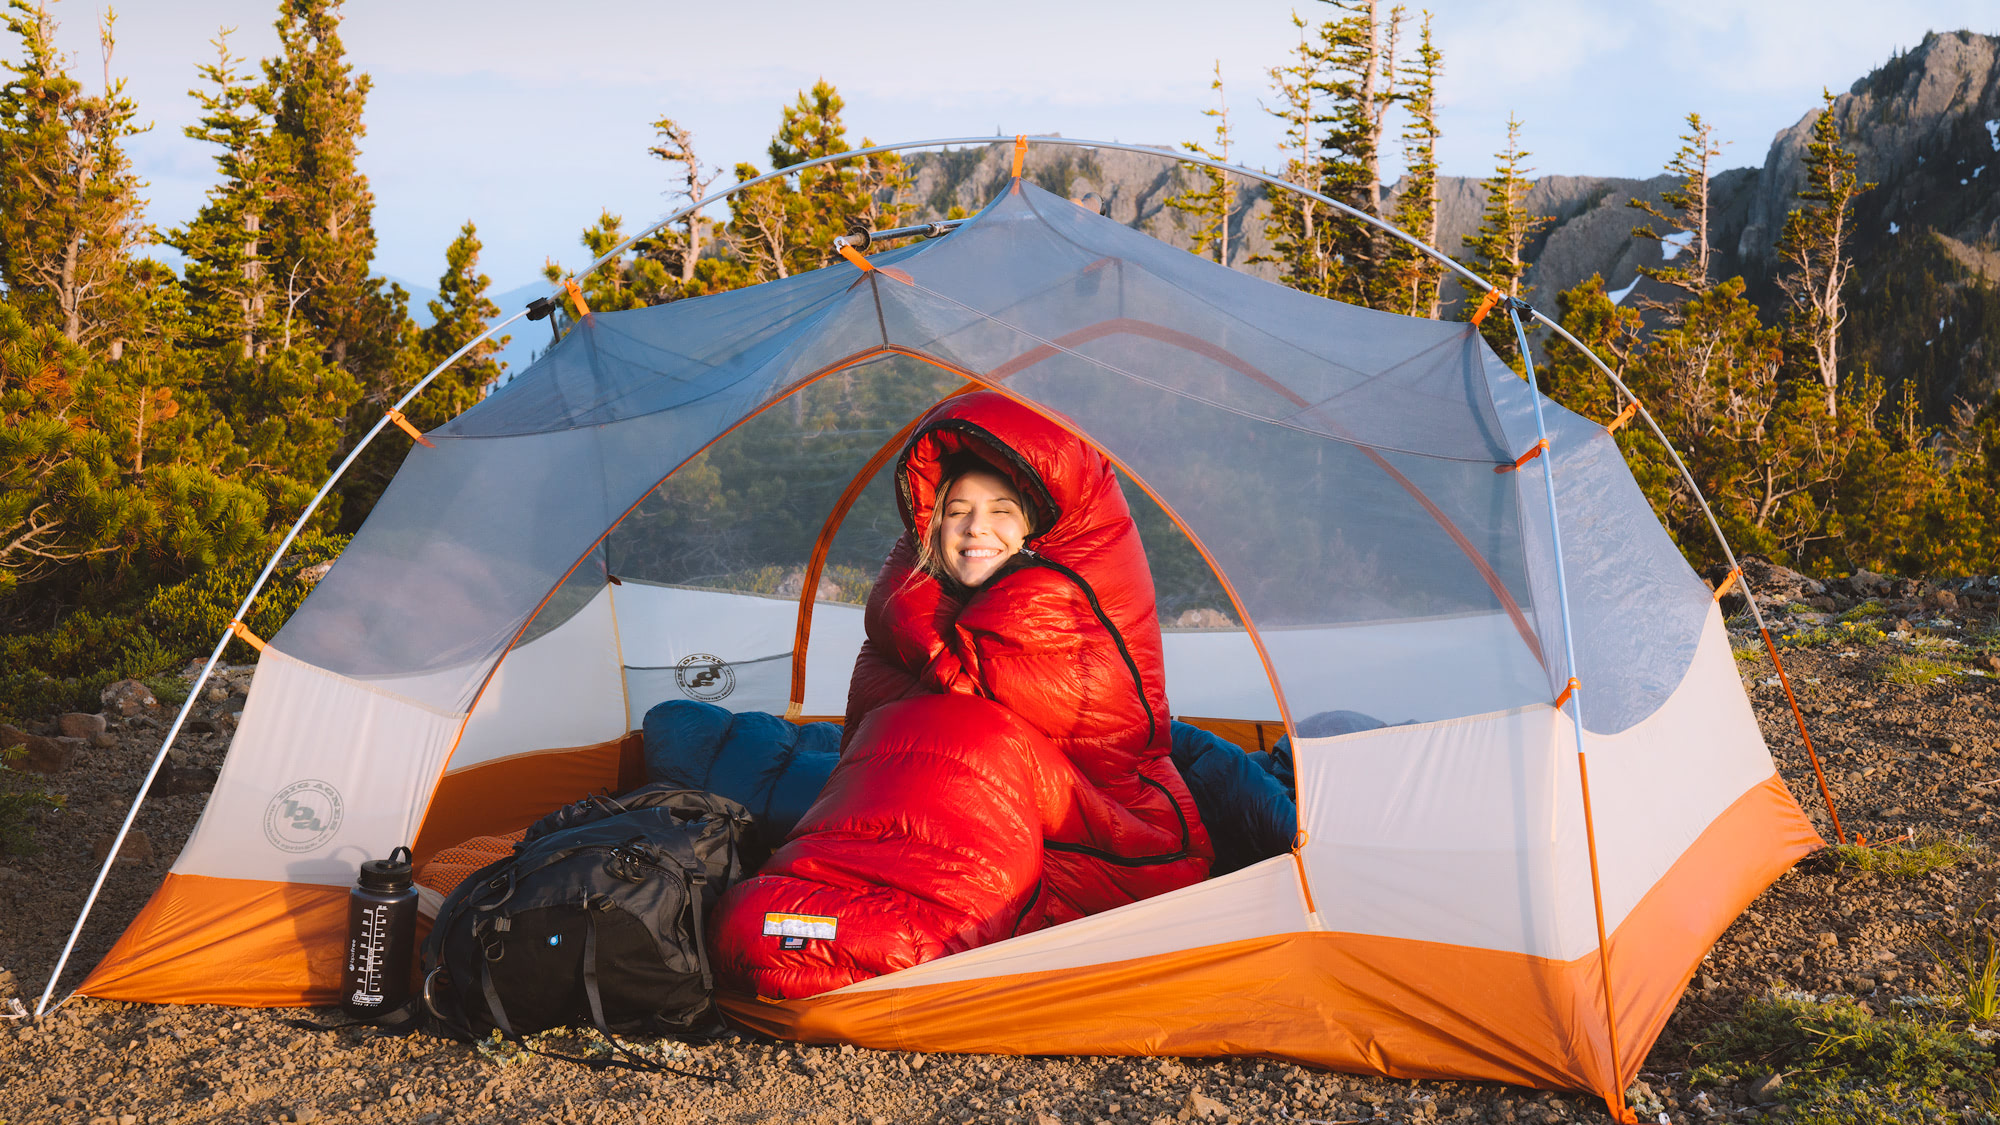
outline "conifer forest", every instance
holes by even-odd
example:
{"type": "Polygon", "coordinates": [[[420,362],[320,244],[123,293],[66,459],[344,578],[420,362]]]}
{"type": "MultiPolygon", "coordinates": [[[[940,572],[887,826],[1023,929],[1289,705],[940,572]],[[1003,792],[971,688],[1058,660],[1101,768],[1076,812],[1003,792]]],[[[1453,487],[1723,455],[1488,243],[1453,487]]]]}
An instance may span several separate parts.
{"type": "MultiPolygon", "coordinates": [[[[109,65],[103,83],[56,48],[54,15],[37,0],[7,0],[0,80],[0,719],[92,709],[106,682],[169,675],[209,650],[259,569],[329,475],[408,389],[497,320],[473,216],[438,256],[437,297],[419,317],[406,291],[375,273],[374,196],[355,159],[365,137],[370,81],[343,53],[340,0],[275,0],[279,47],[270,59],[238,58],[225,35],[187,70],[202,114],[183,141],[213,158],[216,181],[197,214],[171,227],[155,221],[127,148],[147,118],[109,65]]],[[[1491,167],[1477,230],[1443,249],[1498,288],[1554,316],[1644,400],[1736,548],[1822,577],[1867,570],[1917,577],[2000,570],[2000,301],[1989,278],[1927,242],[1862,239],[1856,217],[1871,205],[1848,128],[1830,93],[1804,147],[1803,177],[1773,234],[1771,262],[1750,270],[1715,237],[1721,146],[1698,112],[1678,138],[1660,138],[1668,189],[1630,202],[1632,236],[1663,246],[1638,288],[1615,294],[1601,275],[1556,292],[1533,292],[1531,270],[1549,220],[1531,205],[1533,133],[1561,123],[1513,121],[1491,167]],[[1955,351],[1915,354],[1896,343],[1949,302],[1955,351]]],[[[1296,15],[1297,47],[1251,83],[1213,74],[1214,107],[1185,154],[1234,161],[1231,113],[1276,113],[1286,137],[1280,176],[1437,244],[1441,231],[1437,82],[1451,64],[1434,44],[1430,15],[1364,0],[1325,0],[1296,15]],[[1385,185],[1385,157],[1403,170],[1385,185]]],[[[609,312],[714,293],[823,267],[842,233],[962,216],[950,193],[918,190],[919,171],[950,172],[963,153],[859,157],[768,182],[644,238],[577,282],[590,311],[609,312]]],[[[1181,164],[1163,208],[1189,250],[1322,296],[1411,316],[1471,319],[1481,300],[1405,243],[1302,197],[1201,165],[1181,164]]],[[[770,170],[868,145],[848,132],[841,95],[824,80],[777,107],[765,164],[710,165],[696,152],[696,123],[664,115],[651,122],[661,187],[676,206],[770,170]]],[[[410,441],[391,431],[364,449],[293,545],[247,626],[268,637],[304,596],[315,566],[335,558],[393,476],[410,441]]],[[[1672,454],[1647,425],[1620,426],[1617,441],[1662,520],[1698,569],[1722,557],[1672,454]]],[[[1541,386],[1569,409],[1611,424],[1627,404],[1589,358],[1543,329],[1528,338],[1541,386]]],[[[417,432],[441,426],[509,378],[490,339],[453,364],[401,412],[417,432]]],[[[626,239],[626,219],[606,211],[570,252],[595,259],[626,239]]],[[[1508,318],[1485,316],[1479,327],[1498,354],[1526,373],[1508,318]]]]}

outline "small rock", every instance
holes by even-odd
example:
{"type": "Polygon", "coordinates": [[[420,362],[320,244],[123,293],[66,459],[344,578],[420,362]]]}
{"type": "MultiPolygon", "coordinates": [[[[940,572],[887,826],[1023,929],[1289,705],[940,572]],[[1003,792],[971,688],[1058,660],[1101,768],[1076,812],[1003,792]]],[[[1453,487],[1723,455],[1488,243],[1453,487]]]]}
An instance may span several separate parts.
{"type": "Polygon", "coordinates": [[[15,882],[27,882],[29,877],[23,873],[12,868],[0,867],[0,884],[15,882]]]}
{"type": "Polygon", "coordinates": [[[0,968],[0,1000],[15,996],[17,991],[17,983],[14,973],[8,969],[0,968]]]}
{"type": "Polygon", "coordinates": [[[212,703],[220,703],[228,698],[228,691],[220,686],[211,686],[204,693],[204,699],[212,703]]]}
{"type": "Polygon", "coordinates": [[[89,746],[99,749],[112,749],[118,746],[117,737],[106,731],[90,736],[87,740],[89,746]]]}
{"type": "MultiPolygon", "coordinates": [[[[156,857],[149,837],[143,830],[133,829],[127,835],[116,862],[122,864],[156,866],[156,857]]],[[[93,839],[93,854],[97,863],[101,864],[109,854],[114,840],[114,835],[103,835],[93,839]]]]}
{"type": "Polygon", "coordinates": [[[1175,628],[1231,628],[1230,619],[1217,609],[1206,607],[1183,611],[1172,623],[1175,628]]]}
{"type": "Polygon", "coordinates": [[[1038,1112],[1036,1116],[1036,1125],[1062,1125],[1062,1122],[1057,1118],[1045,1112],[1038,1112]]]}
{"type": "Polygon", "coordinates": [[[2000,674],[2000,654],[1988,653],[1980,657],[1976,662],[1980,668],[1994,674],[2000,674]]]}
{"type": "Polygon", "coordinates": [[[147,791],[148,797],[166,797],[210,792],[214,787],[219,776],[215,769],[204,767],[186,767],[169,764],[162,768],[147,791]]]}
{"type": "Polygon", "coordinates": [[[1179,1112],[1179,1119],[1185,1121],[1209,1117],[1228,1118],[1228,1108],[1221,1103],[1197,1090],[1190,1093],[1179,1112]]]}
{"type": "Polygon", "coordinates": [[[1710,974],[1703,972],[1698,976],[1698,983],[1701,990],[1705,992],[1713,992],[1720,988],[1719,982],[1710,974]]]}
{"type": "Polygon", "coordinates": [[[1958,607],[1957,598],[1953,591],[1946,589],[1941,589],[1934,592],[1925,599],[1927,603],[1942,612],[1948,613],[1955,612],[1958,607]]]}
{"type": "Polygon", "coordinates": [[[302,585],[311,586],[323,579],[333,565],[332,561],[324,561],[304,568],[298,572],[297,579],[302,585]]]}
{"type": "Polygon", "coordinates": [[[1747,1091],[1751,1100],[1761,1104],[1772,1102],[1776,1100],[1777,1091],[1783,1087],[1782,1077],[1776,1073],[1768,1073],[1750,1084],[1747,1091]]]}
{"type": "Polygon", "coordinates": [[[1837,945],[1838,941],[1836,933],[1829,931],[1823,931],[1815,934],[1815,940],[1818,945],[1825,947],[1832,947],[1837,945]]]}
{"type": "Polygon", "coordinates": [[[46,775],[60,773],[72,764],[75,747],[81,744],[73,740],[55,739],[29,733],[8,725],[0,724],[0,748],[19,746],[25,748],[26,754],[18,763],[19,768],[46,775]]]}
{"type": "Polygon", "coordinates": [[[151,691],[142,682],[128,679],[115,682],[104,688],[100,698],[106,712],[117,714],[124,717],[133,717],[160,705],[151,691]]]}
{"type": "Polygon", "coordinates": [[[105,718],[102,714],[66,713],[57,720],[61,736],[88,739],[105,732],[107,728],[105,718]]]}
{"type": "Polygon", "coordinates": [[[1873,992],[1877,985],[1875,978],[1865,976],[1856,976],[1850,978],[1847,982],[1851,991],[1859,994],[1873,992]]]}

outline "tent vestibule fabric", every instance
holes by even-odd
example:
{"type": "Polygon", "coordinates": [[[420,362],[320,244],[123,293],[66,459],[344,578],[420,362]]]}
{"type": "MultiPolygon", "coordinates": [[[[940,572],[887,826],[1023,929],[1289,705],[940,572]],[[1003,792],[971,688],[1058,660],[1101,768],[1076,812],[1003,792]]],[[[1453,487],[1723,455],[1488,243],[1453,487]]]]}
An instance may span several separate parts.
{"type": "Polygon", "coordinates": [[[469,836],[516,831],[557,804],[640,780],[639,721],[664,698],[825,717],[842,712],[869,579],[901,528],[878,453],[919,415],[969,384],[1000,390],[1093,442],[1124,475],[1160,592],[1169,704],[1240,738],[1282,721],[1293,734],[1301,835],[1295,852],[1143,902],[800,1000],[726,999],[734,1018],[784,1036],[923,1050],[1255,1054],[1391,1075],[1493,1079],[1615,1095],[1635,1073],[1702,954],[1751,898],[1820,840],[1777,775],[1737,675],[1719,610],[1652,514],[1605,430],[1544,400],[1576,666],[1567,663],[1548,499],[1539,471],[1505,471],[1538,440],[1533,392],[1466,326],[1394,316],[1314,298],[1203,261],[1021,182],[951,234],[740,291],[584,319],[520,376],[416,446],[351,545],[264,652],[230,754],[201,822],[154,897],[80,991],[129,1000],[297,1006],[336,998],[347,889],[359,863],[414,840],[418,861],[469,836]],[[1554,703],[1577,678],[1592,808],[1584,808],[1572,714],[1554,703]],[[1344,710],[1384,725],[1317,738],[1314,717],[1344,710]],[[811,628],[797,683],[801,606],[811,628]],[[1612,1058],[1605,965],[1620,1057],[1612,1058]],[[1610,938],[1600,956],[1594,893],[1610,938]]]}

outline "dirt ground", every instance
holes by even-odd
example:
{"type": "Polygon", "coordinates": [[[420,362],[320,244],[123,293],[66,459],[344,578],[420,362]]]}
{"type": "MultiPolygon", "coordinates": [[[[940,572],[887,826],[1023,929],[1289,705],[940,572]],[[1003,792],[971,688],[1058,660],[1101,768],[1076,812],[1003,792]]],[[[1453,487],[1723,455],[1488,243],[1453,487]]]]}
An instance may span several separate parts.
{"type": "MultiPolygon", "coordinates": [[[[717,1074],[734,1084],[608,1071],[422,1037],[399,1039],[293,1029],[280,1021],[330,1012],[132,1005],[76,999],[43,1019],[0,1018],[0,1125],[22,1122],[675,1122],[679,1121],[1141,1123],[1209,1118],[1234,1122],[1543,1122],[1608,1120],[1596,1098],[1476,1083],[1398,1081],[1330,1073],[1268,1060],[918,1055],[734,1038],[697,1046],[663,1044],[677,1066],[717,1074]]],[[[1971,853],[1949,868],[1910,878],[1868,873],[1821,852],[1785,875],[1727,931],[1701,966],[1641,1075],[1645,1119],[1686,1124],[1785,1115],[1749,1068],[1740,1085],[1693,1089],[1687,1081],[1693,1051],[1709,1027],[1772,990],[1855,996],[1877,1011],[1948,989],[1951,970],[1932,956],[1990,920],[2000,873],[1993,846],[2000,792],[2000,581],[1981,579],[1943,588],[1886,580],[1816,594],[1780,586],[1766,613],[1793,644],[1784,657],[1847,830],[1876,840],[1967,841],[1971,853]]],[[[113,722],[98,744],[61,742],[72,764],[49,779],[68,807],[43,819],[36,854],[0,856],[0,1008],[11,992],[32,1009],[97,867],[92,846],[117,828],[172,710],[158,707],[113,722]]],[[[116,866],[62,983],[73,988],[145,901],[194,824],[225,749],[249,671],[238,669],[205,695],[171,759],[174,768],[136,820],[146,839],[116,866]]],[[[1740,669],[1783,777],[1830,838],[1817,783],[1768,657],[1743,618],[1731,618],[1740,669]]]]}

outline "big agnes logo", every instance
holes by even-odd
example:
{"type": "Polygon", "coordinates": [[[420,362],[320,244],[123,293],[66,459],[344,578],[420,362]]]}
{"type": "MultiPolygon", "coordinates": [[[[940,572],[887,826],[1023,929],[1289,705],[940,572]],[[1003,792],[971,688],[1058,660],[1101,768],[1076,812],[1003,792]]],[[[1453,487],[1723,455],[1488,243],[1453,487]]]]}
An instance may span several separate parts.
{"type": "Polygon", "coordinates": [[[698,653],[688,656],[678,663],[675,669],[676,684],[685,695],[698,701],[713,702],[729,696],[736,685],[735,674],[732,668],[716,656],[698,653]]]}
{"type": "Polygon", "coordinates": [[[343,815],[343,802],[337,790],[325,781],[308,779],[295,782],[281,789],[267,806],[263,824],[267,840],[275,847],[287,852],[300,853],[314,850],[332,838],[340,826],[343,815]]]}

